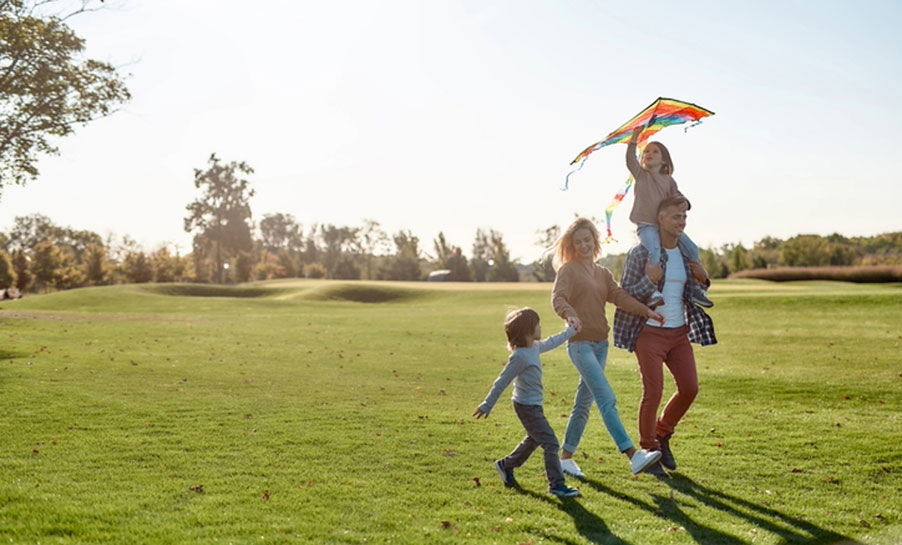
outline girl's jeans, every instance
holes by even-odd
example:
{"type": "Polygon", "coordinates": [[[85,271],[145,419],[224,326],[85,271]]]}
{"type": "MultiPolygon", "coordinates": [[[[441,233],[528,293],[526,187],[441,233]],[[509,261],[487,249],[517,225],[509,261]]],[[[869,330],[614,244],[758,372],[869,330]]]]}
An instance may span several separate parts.
{"type": "Polygon", "coordinates": [[[572,411],[566,428],[563,449],[571,453],[576,451],[588,420],[591,404],[595,401],[608,432],[621,452],[635,447],[624,428],[615,405],[616,397],[604,374],[608,347],[608,342],[579,341],[568,344],[568,352],[571,360],[580,374],[580,379],[576,394],[572,411]]]}
{"type": "MultiPolygon", "coordinates": [[[[649,252],[649,259],[654,266],[660,263],[662,250],[660,242],[658,226],[651,224],[639,224],[637,231],[641,243],[649,252]]],[[[699,261],[699,251],[697,245],[683,232],[678,241],[678,245],[682,253],[695,261],[699,261]]]]}

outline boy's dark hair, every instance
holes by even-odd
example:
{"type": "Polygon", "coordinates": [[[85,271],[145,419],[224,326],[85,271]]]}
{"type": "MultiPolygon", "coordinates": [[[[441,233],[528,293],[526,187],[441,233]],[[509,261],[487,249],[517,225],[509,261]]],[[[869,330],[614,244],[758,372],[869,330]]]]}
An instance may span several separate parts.
{"type": "Polygon", "coordinates": [[[687,210],[691,210],[691,203],[685,196],[681,195],[672,195],[662,200],[659,204],[656,216],[660,216],[661,213],[667,208],[678,205],[686,204],[687,210]]]}
{"type": "Polygon", "coordinates": [[[540,320],[537,312],[527,307],[510,312],[507,316],[505,320],[504,326],[508,341],[508,345],[511,350],[520,347],[527,347],[527,336],[533,333],[540,320]]]}

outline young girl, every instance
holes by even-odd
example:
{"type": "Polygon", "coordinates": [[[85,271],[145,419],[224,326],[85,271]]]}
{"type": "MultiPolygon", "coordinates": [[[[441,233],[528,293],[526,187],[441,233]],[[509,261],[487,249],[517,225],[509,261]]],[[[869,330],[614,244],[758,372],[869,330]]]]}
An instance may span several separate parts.
{"type": "Polygon", "coordinates": [[[577,332],[573,327],[567,327],[565,331],[541,341],[541,330],[538,313],[530,308],[523,308],[507,314],[504,326],[511,354],[507,363],[483,402],[477,407],[473,414],[477,418],[487,418],[492,408],[508,385],[514,380],[513,407],[527,434],[520,444],[506,457],[493,463],[506,486],[518,486],[514,476],[514,469],[524,464],[536,448],[541,446],[544,451],[545,470],[549,485],[549,493],[559,497],[575,497],[580,495],[579,490],[566,486],[558,454],[559,445],[554,432],[544,415],[542,404],[543,399],[542,370],[539,354],[560,346],[577,332]]]}
{"type": "MultiPolygon", "coordinates": [[[[667,197],[674,195],[681,195],[674,180],[671,175],[674,169],[672,159],[666,147],[659,142],[654,141],[647,144],[642,154],[641,163],[636,158],[637,141],[644,127],[639,127],[634,130],[628,146],[626,156],[627,167],[635,180],[634,204],[630,214],[630,220],[637,225],[637,232],[641,243],[649,252],[651,265],[658,265],[661,260],[661,247],[657,222],[658,205],[667,197]]],[[[684,232],[678,241],[681,252],[693,261],[699,262],[698,248],[684,232]]],[[[693,281],[691,290],[692,302],[704,307],[712,307],[713,303],[708,299],[705,287],[693,281]]],[[[660,291],[655,291],[648,301],[648,305],[653,308],[662,304],[664,300],[660,291]]]]}

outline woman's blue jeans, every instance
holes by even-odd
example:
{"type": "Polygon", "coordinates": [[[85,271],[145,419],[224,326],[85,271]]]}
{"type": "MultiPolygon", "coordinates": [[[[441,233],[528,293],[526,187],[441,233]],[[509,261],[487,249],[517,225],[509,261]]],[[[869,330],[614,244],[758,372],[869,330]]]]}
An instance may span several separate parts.
{"type": "Polygon", "coordinates": [[[608,432],[621,452],[634,447],[622,423],[616,408],[616,397],[604,374],[608,349],[608,342],[579,341],[568,344],[568,355],[580,374],[580,379],[564,438],[563,449],[569,452],[575,452],[585,429],[593,401],[597,404],[600,413],[608,432]]]}

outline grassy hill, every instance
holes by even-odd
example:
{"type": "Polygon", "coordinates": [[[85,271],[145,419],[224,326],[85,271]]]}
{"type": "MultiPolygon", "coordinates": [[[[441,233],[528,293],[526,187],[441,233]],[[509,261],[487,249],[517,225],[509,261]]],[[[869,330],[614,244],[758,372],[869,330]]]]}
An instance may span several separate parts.
{"type": "MultiPolygon", "coordinates": [[[[541,313],[545,334],[557,332],[560,323],[549,309],[549,285],[378,283],[291,280],[227,287],[183,285],[114,286],[69,291],[0,303],[0,543],[534,543],[675,544],[896,543],[902,540],[900,509],[902,292],[899,285],[855,285],[830,282],[780,283],[744,280],[718,282],[712,292],[719,345],[698,349],[701,393],[672,443],[681,468],[668,482],[631,474],[594,412],[577,457],[590,480],[571,481],[585,497],[564,502],[547,496],[540,453],[518,472],[521,492],[503,488],[490,462],[510,452],[523,432],[507,402],[500,403],[487,422],[470,418],[507,358],[501,322],[509,309],[529,305],[541,313]]],[[[562,349],[544,355],[547,414],[560,438],[579,377],[562,349]]],[[[607,368],[627,430],[638,441],[635,421],[641,386],[633,355],[612,348],[607,368]]]]}

